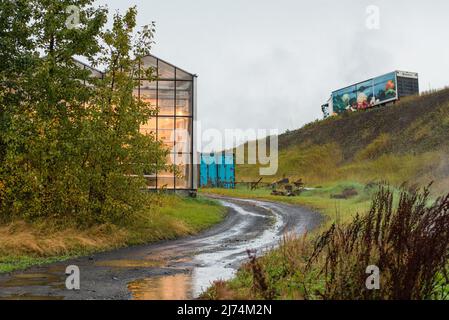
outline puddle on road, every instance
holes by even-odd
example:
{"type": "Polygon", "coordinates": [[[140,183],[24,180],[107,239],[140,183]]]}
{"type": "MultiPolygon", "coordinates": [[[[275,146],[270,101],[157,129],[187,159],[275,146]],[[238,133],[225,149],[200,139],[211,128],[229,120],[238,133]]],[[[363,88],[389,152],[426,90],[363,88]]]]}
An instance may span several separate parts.
{"type": "MultiPolygon", "coordinates": [[[[225,262],[215,260],[213,264],[194,267],[191,272],[172,275],[152,277],[133,281],[128,284],[128,289],[134,300],[187,300],[197,298],[212,285],[214,281],[221,280],[228,280],[232,278],[236,271],[233,267],[227,266],[225,262]]],[[[211,257],[216,254],[212,253],[210,254],[202,254],[198,256],[203,258],[207,255],[211,257]]]]}
{"type": "Polygon", "coordinates": [[[13,295],[6,297],[0,297],[0,300],[6,300],[4,301],[13,300],[30,300],[28,301],[35,300],[47,300],[51,301],[56,300],[62,300],[65,298],[58,296],[35,296],[27,294],[23,294],[25,295],[13,295]]]}
{"type": "Polygon", "coordinates": [[[16,274],[10,279],[0,283],[0,287],[14,287],[37,286],[48,286],[57,287],[61,286],[64,282],[64,281],[60,279],[62,278],[52,274],[35,274],[31,273],[29,274],[16,274]]]}
{"type": "MultiPolygon", "coordinates": [[[[174,275],[169,275],[140,279],[128,283],[128,289],[133,299],[138,300],[184,300],[196,298],[217,280],[227,280],[233,277],[239,264],[247,258],[246,249],[257,249],[259,253],[277,244],[281,238],[281,230],[284,223],[281,215],[264,203],[258,203],[258,206],[266,208],[271,214],[267,215],[262,215],[247,210],[231,203],[225,203],[226,206],[231,207],[244,218],[228,230],[219,234],[204,237],[196,240],[184,248],[165,249],[162,253],[156,254],[149,252],[146,260],[131,259],[98,261],[94,265],[109,268],[135,268],[139,269],[167,267],[178,273],[174,275]],[[275,219],[275,224],[265,222],[265,228],[261,228],[256,234],[251,231],[251,219],[262,219],[275,219]],[[190,273],[181,273],[188,270],[190,273]]],[[[56,270],[52,270],[47,274],[19,274],[0,283],[0,287],[26,287],[31,286],[64,287],[64,271],[60,265],[56,270]]],[[[8,299],[61,299],[61,297],[41,297],[42,292],[36,291],[35,297],[24,290],[17,295],[18,291],[10,290],[12,294],[8,299]]]]}
{"type": "MultiPolygon", "coordinates": [[[[45,287],[56,288],[60,289],[65,287],[62,278],[54,274],[48,274],[31,273],[27,274],[18,274],[14,275],[9,279],[0,283],[0,287],[6,288],[27,287],[40,286],[45,287]]],[[[34,295],[30,293],[21,293],[19,294],[10,294],[6,296],[0,296],[0,300],[63,300],[63,297],[59,296],[54,296],[34,295]]]]}
{"type": "Polygon", "coordinates": [[[95,263],[96,266],[106,267],[123,268],[145,268],[160,267],[164,266],[167,262],[160,260],[109,260],[107,261],[100,261],[95,263]]]}
{"type": "Polygon", "coordinates": [[[186,300],[198,298],[201,294],[211,286],[214,281],[219,280],[228,280],[234,275],[235,270],[231,268],[212,266],[214,267],[197,267],[193,269],[191,273],[186,273],[164,276],[153,277],[134,281],[128,284],[128,289],[134,300],[186,300]]]}
{"type": "Polygon", "coordinates": [[[192,278],[190,274],[176,274],[178,275],[156,277],[152,278],[138,280],[128,284],[128,289],[131,293],[134,300],[185,300],[193,298],[192,294],[192,278]]]}
{"type": "MultiPolygon", "coordinates": [[[[128,288],[135,300],[181,300],[197,298],[217,280],[228,280],[233,277],[239,264],[247,258],[247,249],[256,249],[259,253],[278,244],[281,238],[280,231],[284,223],[281,215],[270,208],[266,208],[272,215],[263,215],[249,211],[232,203],[223,203],[227,206],[233,208],[239,215],[268,219],[273,219],[274,224],[267,224],[267,228],[255,237],[242,241],[249,234],[243,232],[249,223],[249,219],[242,219],[241,223],[221,234],[200,240],[203,245],[200,251],[195,253],[192,258],[194,265],[190,273],[148,278],[139,280],[129,283],[128,288]]],[[[267,207],[262,203],[257,204],[261,207],[267,207]]]]}

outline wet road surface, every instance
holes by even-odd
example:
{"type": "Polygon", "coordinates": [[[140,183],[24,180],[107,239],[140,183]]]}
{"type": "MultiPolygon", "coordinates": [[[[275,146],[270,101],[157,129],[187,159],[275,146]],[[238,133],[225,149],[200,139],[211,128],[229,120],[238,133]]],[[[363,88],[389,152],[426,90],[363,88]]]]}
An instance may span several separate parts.
{"type": "Polygon", "coordinates": [[[228,214],[224,222],[198,235],[180,239],[127,248],[38,267],[34,267],[26,271],[0,275],[0,299],[142,299],[149,300],[172,299],[178,300],[195,298],[215,280],[226,280],[232,277],[237,269],[247,258],[247,249],[256,250],[259,255],[264,251],[277,246],[284,235],[288,233],[302,234],[315,228],[321,223],[321,216],[307,209],[291,205],[271,202],[216,197],[228,210],[228,214]],[[77,291],[70,291],[65,288],[65,268],[69,265],[75,265],[79,267],[81,275],[81,289],[77,291]]]}

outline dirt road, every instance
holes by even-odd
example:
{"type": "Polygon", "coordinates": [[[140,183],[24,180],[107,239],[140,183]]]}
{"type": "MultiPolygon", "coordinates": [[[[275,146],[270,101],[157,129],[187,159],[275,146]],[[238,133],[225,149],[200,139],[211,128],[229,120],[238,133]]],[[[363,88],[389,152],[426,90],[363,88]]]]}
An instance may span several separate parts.
{"type": "Polygon", "coordinates": [[[290,232],[300,234],[317,227],[321,221],[320,215],[303,208],[286,204],[249,200],[220,198],[221,203],[230,209],[224,222],[205,232],[198,235],[177,240],[127,248],[83,258],[32,268],[24,272],[0,275],[0,299],[188,299],[195,298],[215,280],[231,278],[238,267],[247,258],[246,249],[257,249],[259,253],[277,245],[285,233],[290,232]],[[65,270],[68,265],[75,265],[79,267],[81,276],[80,281],[81,289],[77,291],[68,291],[65,286],[65,270]]]}

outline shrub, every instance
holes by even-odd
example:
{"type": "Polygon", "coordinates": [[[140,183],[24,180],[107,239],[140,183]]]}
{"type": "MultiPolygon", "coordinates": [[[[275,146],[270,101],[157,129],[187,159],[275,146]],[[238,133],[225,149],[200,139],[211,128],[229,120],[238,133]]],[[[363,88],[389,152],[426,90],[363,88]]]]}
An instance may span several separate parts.
{"type": "Polygon", "coordinates": [[[312,270],[317,262],[323,261],[320,275],[324,278],[325,286],[317,293],[324,299],[397,299],[401,300],[418,299],[447,298],[445,289],[449,282],[447,277],[449,253],[449,195],[436,200],[433,204],[429,205],[429,187],[422,191],[415,189],[401,191],[397,208],[394,208],[393,192],[387,186],[381,186],[373,200],[371,209],[366,216],[357,216],[353,222],[343,226],[335,225],[318,237],[308,264],[308,271],[312,270]],[[380,290],[368,290],[365,285],[367,277],[366,270],[369,265],[376,265],[380,270],[380,290]]]}

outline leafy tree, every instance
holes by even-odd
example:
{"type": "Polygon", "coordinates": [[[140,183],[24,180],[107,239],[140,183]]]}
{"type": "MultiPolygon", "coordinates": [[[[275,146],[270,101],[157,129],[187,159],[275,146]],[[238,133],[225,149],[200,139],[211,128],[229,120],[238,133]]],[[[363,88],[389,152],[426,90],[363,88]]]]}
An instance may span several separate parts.
{"type": "Polygon", "coordinates": [[[88,200],[95,214],[101,217],[105,215],[121,216],[125,212],[131,212],[136,209],[134,203],[139,203],[140,193],[136,191],[143,187],[145,183],[143,177],[145,173],[153,173],[165,167],[165,159],[168,153],[163,147],[162,143],[157,141],[154,136],[148,136],[139,133],[140,127],[156,114],[157,110],[150,105],[136,98],[133,93],[141,78],[150,80],[156,80],[151,69],[144,69],[142,59],[148,54],[151,47],[154,30],[154,25],[144,27],[142,31],[138,33],[138,38],[134,44],[132,36],[136,25],[137,10],[132,7],[123,17],[119,14],[114,15],[113,28],[103,33],[104,44],[99,62],[107,66],[107,71],[103,79],[95,82],[96,93],[87,108],[91,120],[83,138],[86,157],[86,169],[91,171],[88,175],[90,180],[88,200]]]}
{"type": "Polygon", "coordinates": [[[152,173],[163,166],[165,152],[160,143],[151,136],[142,135],[138,128],[155,114],[156,110],[147,104],[141,102],[132,95],[135,85],[134,75],[138,72],[151,79],[151,70],[143,70],[140,63],[142,56],[150,50],[155,26],[145,27],[136,41],[132,37],[136,24],[136,9],[132,8],[123,16],[116,13],[112,29],[104,31],[107,20],[107,9],[100,7],[94,7],[91,0],[66,1],[54,0],[32,0],[28,1],[4,1],[9,12],[0,12],[0,23],[9,27],[8,35],[0,41],[0,57],[12,57],[12,64],[1,69],[1,79],[12,79],[12,82],[2,81],[0,101],[3,115],[1,140],[4,147],[4,154],[0,169],[0,212],[5,219],[15,216],[32,218],[71,216],[84,223],[111,221],[131,214],[143,204],[141,190],[145,185],[143,172],[152,173]],[[92,78],[89,70],[85,70],[74,60],[74,56],[83,56],[92,62],[96,61],[107,66],[107,72],[103,79],[92,78]],[[73,12],[66,11],[70,6],[78,8],[75,13],[80,17],[77,26],[69,26],[67,22],[73,12]],[[25,7],[24,14],[14,14],[25,7]],[[11,43],[21,44],[11,50],[11,43]]]}
{"type": "Polygon", "coordinates": [[[31,31],[27,24],[31,15],[31,7],[28,1],[24,0],[10,1],[0,0],[0,92],[0,161],[4,159],[6,147],[3,134],[7,126],[9,120],[5,111],[10,106],[16,104],[20,101],[21,91],[17,91],[20,87],[18,84],[26,65],[30,64],[32,59],[32,42],[30,38],[31,31]]]}

